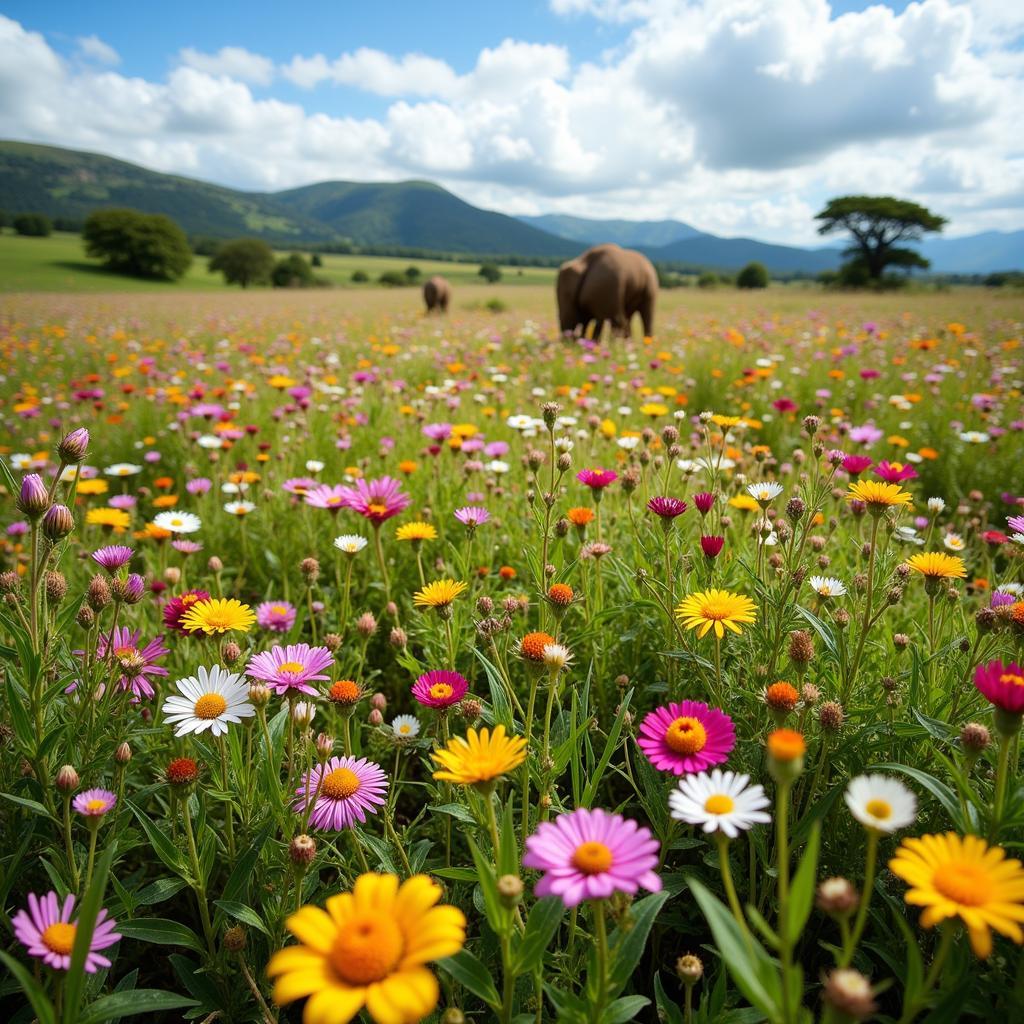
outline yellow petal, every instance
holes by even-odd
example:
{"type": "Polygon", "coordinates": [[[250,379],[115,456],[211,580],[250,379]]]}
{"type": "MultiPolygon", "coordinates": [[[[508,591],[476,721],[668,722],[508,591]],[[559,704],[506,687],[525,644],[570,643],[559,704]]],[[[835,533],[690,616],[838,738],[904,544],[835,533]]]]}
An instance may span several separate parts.
{"type": "Polygon", "coordinates": [[[976,956],[981,959],[986,959],[991,954],[992,948],[992,939],[990,930],[985,924],[977,928],[968,928],[968,934],[972,948],[976,956]]]}
{"type": "Polygon", "coordinates": [[[311,994],[331,985],[334,981],[334,974],[325,965],[318,969],[313,969],[287,972],[277,979],[273,989],[273,1001],[280,1006],[311,994]]]}
{"type": "Polygon", "coordinates": [[[273,955],[267,967],[267,976],[279,975],[291,971],[308,970],[316,968],[325,962],[322,954],[305,946],[296,945],[284,948],[273,955]]]}
{"type": "Polygon", "coordinates": [[[286,926],[302,943],[324,954],[330,950],[336,937],[337,928],[324,910],[313,906],[305,906],[287,918],[286,926]]]}
{"type": "Polygon", "coordinates": [[[303,1017],[304,1024],[348,1024],[358,1013],[365,1001],[365,988],[352,988],[335,984],[316,993],[307,1001],[303,1017]]]}

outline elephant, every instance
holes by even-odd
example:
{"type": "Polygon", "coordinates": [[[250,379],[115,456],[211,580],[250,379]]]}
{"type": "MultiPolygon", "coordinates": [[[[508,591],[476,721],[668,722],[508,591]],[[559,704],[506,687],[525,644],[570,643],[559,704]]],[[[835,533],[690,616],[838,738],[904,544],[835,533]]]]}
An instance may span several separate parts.
{"type": "Polygon", "coordinates": [[[423,295],[428,314],[436,309],[443,313],[447,312],[451,294],[451,288],[449,282],[441,276],[433,276],[424,283],[423,290],[423,295]]]}
{"type": "Polygon", "coordinates": [[[605,321],[610,322],[612,330],[628,338],[632,316],[640,313],[645,337],[650,337],[653,331],[654,309],[658,288],[657,274],[652,264],[642,253],[612,244],[603,244],[592,247],[576,258],[562,264],[557,275],[556,292],[561,331],[585,333],[591,322],[597,321],[596,337],[600,336],[605,321]]]}

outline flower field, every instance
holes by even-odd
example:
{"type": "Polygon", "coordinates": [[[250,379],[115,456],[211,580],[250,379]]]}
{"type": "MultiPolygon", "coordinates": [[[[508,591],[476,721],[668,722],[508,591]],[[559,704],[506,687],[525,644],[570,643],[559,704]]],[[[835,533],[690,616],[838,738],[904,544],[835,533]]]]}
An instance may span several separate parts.
{"type": "Polygon", "coordinates": [[[666,295],[655,339],[564,342],[556,336],[549,294],[528,285],[506,291],[506,314],[457,307],[448,319],[424,318],[408,295],[8,298],[0,315],[3,529],[0,551],[0,893],[0,1008],[14,1024],[97,1024],[119,1020],[231,1022],[597,1022],[1012,1021],[1024,1015],[1024,792],[1019,773],[1024,691],[1024,303],[1005,296],[666,295]]]}

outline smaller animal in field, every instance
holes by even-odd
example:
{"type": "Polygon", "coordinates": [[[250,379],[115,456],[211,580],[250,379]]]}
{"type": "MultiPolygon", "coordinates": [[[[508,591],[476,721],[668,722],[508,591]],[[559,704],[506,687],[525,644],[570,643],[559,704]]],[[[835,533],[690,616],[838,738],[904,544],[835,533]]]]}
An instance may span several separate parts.
{"type": "Polygon", "coordinates": [[[451,287],[448,281],[442,276],[433,276],[424,283],[423,290],[423,295],[428,313],[436,311],[446,314],[451,296],[451,287]]]}
{"type": "Polygon", "coordinates": [[[645,337],[653,334],[654,308],[658,290],[657,274],[652,264],[642,253],[612,244],[601,244],[593,247],[574,259],[562,264],[558,271],[556,291],[561,331],[585,334],[590,323],[596,322],[595,337],[600,337],[605,321],[610,324],[614,333],[629,337],[631,320],[635,313],[640,315],[645,337]]]}

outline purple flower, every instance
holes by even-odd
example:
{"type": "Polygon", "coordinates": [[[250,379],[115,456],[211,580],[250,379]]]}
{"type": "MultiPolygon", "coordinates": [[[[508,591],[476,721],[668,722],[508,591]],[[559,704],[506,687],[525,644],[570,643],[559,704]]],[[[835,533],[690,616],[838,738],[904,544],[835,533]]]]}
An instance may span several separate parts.
{"type": "Polygon", "coordinates": [[[716,498],[714,494],[709,492],[701,492],[693,496],[693,500],[694,504],[702,516],[706,516],[714,506],[716,498]]]}
{"type": "Polygon", "coordinates": [[[295,622],[297,611],[293,605],[286,601],[266,601],[257,606],[256,611],[257,622],[260,627],[275,632],[283,633],[288,631],[295,622]]]}
{"type": "Polygon", "coordinates": [[[479,506],[465,506],[455,510],[453,514],[457,520],[471,530],[487,522],[490,518],[490,513],[485,507],[479,506]]]}
{"type": "MultiPolygon", "coordinates": [[[[119,682],[122,689],[131,689],[136,698],[143,697],[148,699],[154,697],[154,690],[148,676],[168,676],[168,670],[156,664],[156,660],[170,653],[163,643],[163,636],[159,635],[143,647],[139,647],[141,630],[130,631],[127,627],[116,627],[113,633],[111,653],[124,670],[119,682]]],[[[112,636],[108,633],[99,635],[96,651],[96,659],[101,662],[107,655],[112,636]]]]}
{"type": "MultiPolygon", "coordinates": [[[[70,921],[75,904],[75,896],[68,894],[61,905],[56,893],[52,891],[40,899],[33,893],[28,894],[28,911],[20,910],[12,919],[15,935],[31,955],[41,959],[51,968],[67,971],[70,966],[77,925],[70,921]]],[[[86,972],[92,974],[102,967],[110,967],[110,960],[98,953],[117,942],[121,937],[114,929],[116,921],[108,916],[106,909],[99,909],[84,966],[86,972]]]]}
{"type": "Polygon", "coordinates": [[[47,489],[40,475],[36,473],[29,473],[22,480],[19,496],[16,503],[19,510],[31,520],[37,520],[46,510],[50,505],[47,489]]]}
{"type": "Polygon", "coordinates": [[[250,677],[266,682],[275,693],[284,694],[294,690],[314,696],[318,691],[311,683],[315,680],[325,680],[330,678],[321,671],[333,663],[333,655],[327,647],[311,647],[305,643],[275,647],[271,651],[258,654],[250,660],[246,673],[250,677]]]}
{"type": "Polygon", "coordinates": [[[60,443],[57,450],[61,461],[67,464],[76,464],[82,461],[86,455],[90,439],[89,431],[84,426],[67,433],[60,443]]]}
{"type": "Polygon", "coordinates": [[[611,470],[599,469],[584,469],[577,473],[577,479],[589,487],[595,492],[599,492],[604,488],[608,486],[615,481],[618,477],[617,473],[611,470]]]}
{"type": "Polygon", "coordinates": [[[102,817],[114,808],[118,798],[113,792],[98,788],[94,788],[82,792],[75,796],[72,806],[75,811],[86,817],[102,817]]]}
{"type": "Polygon", "coordinates": [[[670,521],[685,512],[688,506],[684,500],[672,497],[658,496],[650,499],[647,504],[648,510],[657,515],[666,521],[670,521]]]}
{"type": "Polygon", "coordinates": [[[641,724],[637,743],[652,765],[659,770],[672,772],[676,775],[699,772],[725,761],[736,743],[735,730],[731,718],[719,709],[711,708],[706,703],[687,700],[659,708],[647,715],[641,724]]]}
{"type": "Polygon", "coordinates": [[[298,813],[304,812],[309,804],[313,803],[309,824],[316,828],[335,831],[353,827],[354,823],[365,823],[367,812],[376,813],[376,808],[384,804],[389,783],[385,773],[378,765],[364,758],[334,757],[321,766],[315,766],[306,774],[303,784],[296,789],[297,800],[293,809],[298,813]]]}
{"type": "Polygon", "coordinates": [[[116,495],[110,498],[108,502],[108,506],[117,509],[126,510],[134,508],[137,504],[137,498],[132,495],[122,494],[124,495],[116,495]]]}
{"type": "Polygon", "coordinates": [[[1024,516],[1011,516],[1006,519],[1009,528],[1012,533],[1024,533],[1024,516]]]}
{"type": "Polygon", "coordinates": [[[133,549],[124,545],[111,545],[98,549],[92,553],[92,558],[105,570],[112,575],[130,561],[133,555],[133,549]]]}
{"type": "Polygon", "coordinates": [[[199,495],[207,493],[212,488],[212,481],[204,477],[199,477],[189,480],[186,484],[186,491],[192,495],[199,495]]]}
{"type": "Polygon", "coordinates": [[[412,695],[422,705],[436,709],[446,709],[459,702],[465,695],[468,690],[468,681],[458,672],[446,670],[435,670],[420,675],[412,687],[412,695]]]}
{"type": "Polygon", "coordinates": [[[871,444],[881,439],[883,435],[883,431],[871,424],[868,424],[863,426],[855,427],[850,430],[849,436],[854,442],[866,444],[871,444]]]}

